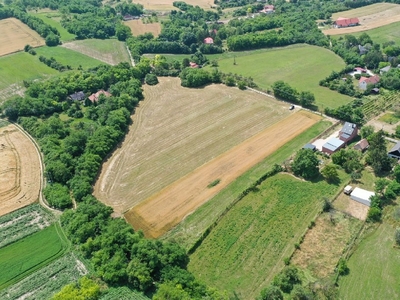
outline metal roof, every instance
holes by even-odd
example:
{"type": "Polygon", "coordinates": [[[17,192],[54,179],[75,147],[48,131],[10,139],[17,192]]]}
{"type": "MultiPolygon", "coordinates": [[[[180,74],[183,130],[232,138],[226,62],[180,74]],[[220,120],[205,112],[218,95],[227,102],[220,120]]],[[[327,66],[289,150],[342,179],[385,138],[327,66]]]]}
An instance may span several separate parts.
{"type": "Polygon", "coordinates": [[[341,140],[333,137],[334,138],[329,139],[323,146],[325,148],[329,150],[334,151],[341,147],[344,143],[345,142],[341,140]]]}
{"type": "Polygon", "coordinates": [[[341,131],[341,133],[345,133],[349,135],[350,136],[354,131],[357,127],[355,126],[357,125],[349,122],[345,122],[345,123],[341,131]]]}

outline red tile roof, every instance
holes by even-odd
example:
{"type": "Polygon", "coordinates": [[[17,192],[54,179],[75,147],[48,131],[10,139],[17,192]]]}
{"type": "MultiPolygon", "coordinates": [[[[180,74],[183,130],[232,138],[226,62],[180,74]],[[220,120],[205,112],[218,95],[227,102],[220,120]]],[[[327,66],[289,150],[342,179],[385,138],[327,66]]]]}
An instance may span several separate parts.
{"type": "Polygon", "coordinates": [[[208,37],[204,39],[204,43],[207,44],[213,44],[213,39],[210,37],[208,37]]]}
{"type": "Polygon", "coordinates": [[[191,68],[198,68],[198,65],[194,62],[190,62],[189,64],[191,68]]]}
{"type": "Polygon", "coordinates": [[[356,25],[359,24],[359,19],[357,18],[343,18],[339,17],[335,22],[336,25],[340,27],[347,27],[352,25],[356,25]]]}
{"type": "Polygon", "coordinates": [[[101,90],[97,92],[92,94],[88,97],[89,100],[94,103],[95,102],[97,102],[101,94],[106,95],[104,96],[108,97],[112,95],[108,92],[103,90],[101,90]]]}
{"type": "Polygon", "coordinates": [[[361,77],[359,81],[359,83],[361,83],[365,81],[368,84],[375,84],[379,82],[380,80],[379,76],[376,75],[368,78],[366,77],[361,77]]]}

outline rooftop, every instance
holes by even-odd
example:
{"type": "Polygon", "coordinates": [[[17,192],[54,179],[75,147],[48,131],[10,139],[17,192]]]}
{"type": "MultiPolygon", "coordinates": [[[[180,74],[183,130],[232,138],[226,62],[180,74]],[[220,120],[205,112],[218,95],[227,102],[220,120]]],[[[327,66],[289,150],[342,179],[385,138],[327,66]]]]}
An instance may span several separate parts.
{"type": "Polygon", "coordinates": [[[340,148],[344,143],[345,142],[337,138],[332,137],[334,138],[330,138],[323,146],[325,148],[332,151],[336,151],[339,147],[340,148]]]}

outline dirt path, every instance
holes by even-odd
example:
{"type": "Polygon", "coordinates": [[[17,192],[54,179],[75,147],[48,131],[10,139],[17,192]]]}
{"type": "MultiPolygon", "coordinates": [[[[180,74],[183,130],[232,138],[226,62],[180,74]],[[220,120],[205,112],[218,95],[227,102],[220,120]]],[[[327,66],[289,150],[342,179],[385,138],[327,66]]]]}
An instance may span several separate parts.
{"type": "Polygon", "coordinates": [[[217,157],[184,177],[180,179],[132,209],[125,216],[129,223],[131,223],[135,229],[142,229],[146,236],[156,238],[160,236],[176,225],[187,215],[191,213],[219,192],[240,175],[290,140],[320,120],[320,116],[304,111],[300,111],[289,116],[265,130],[217,157]],[[214,187],[210,188],[207,187],[210,183],[219,178],[220,183],[214,187]]]}

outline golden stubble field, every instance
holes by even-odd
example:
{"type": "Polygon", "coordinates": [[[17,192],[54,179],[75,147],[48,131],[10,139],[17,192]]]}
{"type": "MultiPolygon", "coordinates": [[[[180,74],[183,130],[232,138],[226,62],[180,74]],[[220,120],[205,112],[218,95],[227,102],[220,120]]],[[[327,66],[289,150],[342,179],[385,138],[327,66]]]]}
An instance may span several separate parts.
{"type": "Polygon", "coordinates": [[[180,80],[176,78],[160,78],[160,84],[153,87],[145,86],[145,99],[141,104],[133,118],[133,123],[126,138],[121,146],[103,166],[99,179],[96,184],[94,193],[102,202],[113,207],[116,215],[121,215],[133,207],[126,215],[127,220],[137,228],[147,229],[147,236],[158,236],[181,221],[183,217],[192,212],[243,172],[290,139],[316,122],[320,117],[305,112],[293,113],[288,110],[288,105],[249,91],[242,91],[221,85],[211,85],[201,89],[189,89],[180,87],[180,80]],[[214,179],[222,180],[218,185],[210,189],[203,189],[214,179]],[[239,152],[233,152],[244,140],[248,144],[241,147],[239,152]],[[274,126],[268,135],[264,129],[274,126]],[[231,149],[232,154],[225,157],[224,153],[231,149]],[[145,204],[136,206],[146,200],[145,204]],[[159,206],[155,211],[154,206],[159,206]]]}
{"type": "Polygon", "coordinates": [[[324,35],[329,35],[350,34],[355,32],[359,32],[368,30],[386,25],[397,22],[400,22],[400,5],[396,4],[388,3],[377,3],[379,4],[374,4],[364,7],[343,12],[336,13],[332,15],[332,20],[335,21],[339,17],[351,18],[352,17],[356,17],[360,20],[360,25],[358,26],[343,28],[332,28],[323,30],[324,35]]]}
{"type": "Polygon", "coordinates": [[[0,20],[0,56],[15,52],[21,50],[23,50],[24,46],[28,44],[34,47],[41,46],[45,44],[44,39],[36,32],[31,29],[26,25],[17,19],[13,18],[8,18],[6,19],[0,20]]]}
{"type": "MultiPolygon", "coordinates": [[[[133,3],[141,4],[143,5],[145,9],[149,10],[162,11],[169,11],[174,9],[178,9],[172,5],[175,0],[159,0],[155,1],[149,0],[137,0],[133,3]]],[[[215,5],[213,0],[187,0],[183,2],[185,2],[191,5],[196,6],[196,5],[204,9],[210,8],[215,5]]]]}
{"type": "Polygon", "coordinates": [[[0,129],[0,216],[18,209],[34,202],[39,199],[40,186],[41,182],[40,175],[41,169],[38,154],[32,141],[26,136],[14,125],[9,125],[0,129]]]}
{"type": "Polygon", "coordinates": [[[130,28],[133,35],[136,36],[141,35],[147,33],[152,33],[156,38],[161,32],[161,24],[159,23],[144,23],[141,19],[139,20],[135,20],[125,21],[124,24],[130,28]]]}

